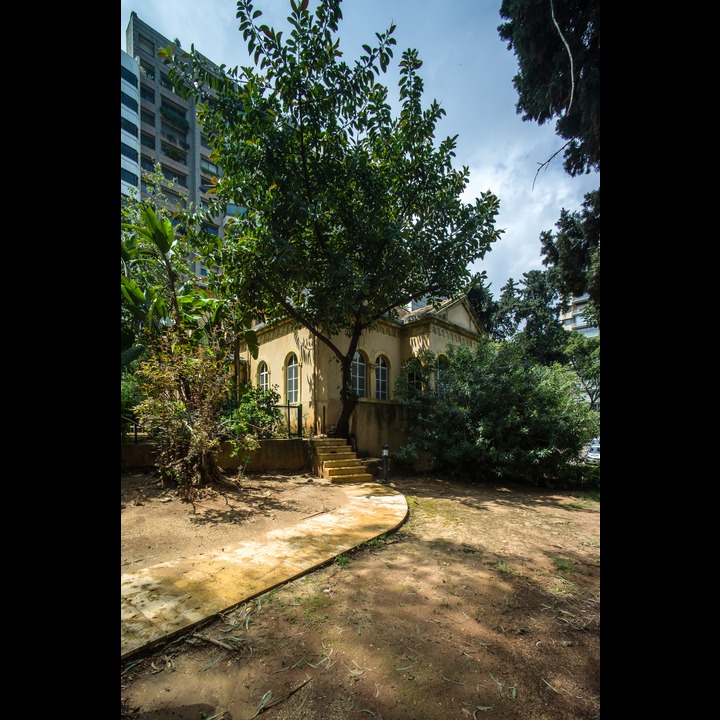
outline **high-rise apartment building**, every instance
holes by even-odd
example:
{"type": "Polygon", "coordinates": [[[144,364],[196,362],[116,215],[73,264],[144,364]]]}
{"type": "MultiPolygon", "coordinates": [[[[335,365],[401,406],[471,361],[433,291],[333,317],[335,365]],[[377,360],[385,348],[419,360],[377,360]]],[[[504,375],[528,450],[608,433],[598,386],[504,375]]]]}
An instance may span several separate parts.
{"type": "Polygon", "coordinates": [[[571,299],[570,306],[567,311],[560,315],[560,319],[565,329],[579,332],[587,337],[594,337],[599,335],[599,328],[590,324],[584,314],[590,296],[587,293],[580,296],[575,296],[571,299]]]}
{"type": "MultiPolygon", "coordinates": [[[[121,53],[121,192],[128,194],[130,184],[139,189],[141,197],[145,196],[141,174],[142,169],[151,172],[160,163],[163,175],[175,185],[164,192],[171,206],[186,207],[189,202],[196,208],[207,207],[207,193],[213,176],[220,177],[221,171],[210,159],[211,149],[196,120],[196,108],[194,99],[184,99],[175,92],[164,62],[156,56],[159,49],[176,44],[142,21],[133,10],[126,31],[126,51],[121,53]]],[[[206,231],[222,235],[222,222],[218,217],[217,222],[206,224],[206,231]]],[[[199,277],[207,275],[208,269],[196,261],[190,268],[199,277]]],[[[205,58],[210,65],[215,64],[205,58]]]]}
{"type": "Polygon", "coordinates": [[[140,76],[138,63],[130,56],[121,49],[121,193],[129,196],[131,186],[140,191],[140,124],[139,120],[140,106],[140,76]]]}

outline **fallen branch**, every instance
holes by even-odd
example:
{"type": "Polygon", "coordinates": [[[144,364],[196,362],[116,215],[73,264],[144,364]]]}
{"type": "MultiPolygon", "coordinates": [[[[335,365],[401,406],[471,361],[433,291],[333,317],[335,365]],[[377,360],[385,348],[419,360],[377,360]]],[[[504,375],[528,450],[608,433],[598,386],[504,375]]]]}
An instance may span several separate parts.
{"type": "Polygon", "coordinates": [[[223,642],[201,634],[195,632],[195,637],[206,642],[213,644],[221,648],[231,652],[233,652],[237,649],[223,642]]]}
{"type": "Polygon", "coordinates": [[[463,682],[455,681],[445,677],[446,676],[441,676],[442,681],[457,685],[461,685],[466,684],[463,682]]]}
{"type": "Polygon", "coordinates": [[[256,717],[263,712],[268,709],[274,706],[288,698],[298,691],[312,680],[314,678],[308,678],[302,683],[297,687],[286,694],[276,699],[261,706],[253,717],[256,717]]]}
{"type": "Polygon", "coordinates": [[[480,706],[465,702],[460,703],[473,708],[475,708],[473,715],[473,719],[477,720],[477,711],[483,711],[492,710],[494,706],[480,706]]]}

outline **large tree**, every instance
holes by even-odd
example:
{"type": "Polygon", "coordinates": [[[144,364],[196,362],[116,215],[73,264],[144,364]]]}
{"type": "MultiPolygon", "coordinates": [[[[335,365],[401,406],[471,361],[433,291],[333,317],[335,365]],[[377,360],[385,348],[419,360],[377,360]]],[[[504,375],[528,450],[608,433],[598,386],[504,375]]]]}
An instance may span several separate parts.
{"type": "Polygon", "coordinates": [[[522,347],[524,353],[540,364],[547,365],[566,362],[565,347],[568,333],[562,326],[559,320],[564,304],[556,284],[556,272],[551,269],[546,271],[533,270],[523,274],[522,282],[517,285],[511,277],[503,288],[493,321],[493,338],[508,341],[517,346],[522,347]]]}
{"type": "MultiPolygon", "coordinates": [[[[517,111],[525,121],[534,121],[541,125],[554,119],[556,134],[566,141],[560,150],[564,150],[564,169],[572,177],[600,169],[600,0],[503,0],[499,15],[507,21],[498,26],[499,35],[516,55],[519,69],[512,81],[518,94],[517,111]]],[[[546,230],[541,236],[544,264],[557,268],[562,293],[577,295],[589,293],[596,325],[600,325],[600,193],[598,189],[585,196],[582,214],[562,210],[556,237],[546,230]]],[[[543,166],[555,158],[556,152],[543,166]]]]}
{"type": "Polygon", "coordinates": [[[422,63],[415,49],[406,49],[399,64],[399,114],[393,115],[387,87],[381,81],[393,56],[394,26],[377,35],[375,45],[363,45],[355,62],[344,61],[337,30],[342,17],[340,0],[320,0],[313,14],[308,9],[308,0],[290,0],[289,37],[266,25],[250,0],[237,2],[238,23],[254,65],[232,69],[212,67],[192,47],[188,53],[172,46],[162,51],[176,86],[198,101],[198,118],[213,148],[212,160],[222,169],[222,177],[216,179],[210,213],[227,213],[230,207],[241,207],[227,222],[223,239],[207,236],[196,246],[207,262],[222,266],[220,293],[231,292],[269,320],[289,317],[330,348],[342,367],[342,411],[337,424],[337,435],[347,435],[350,415],[357,401],[351,387],[351,363],[362,333],[413,299],[455,296],[471,283],[469,264],[483,257],[502,232],[494,227],[500,201],[488,190],[470,204],[460,201],[469,179],[469,168],[453,168],[457,136],[437,141],[434,128],[445,112],[436,101],[422,108],[423,82],[418,73],[422,63]]]}
{"type": "Polygon", "coordinates": [[[544,257],[543,264],[557,270],[556,279],[560,292],[566,297],[581,295],[585,293],[589,294],[593,325],[600,325],[600,190],[587,193],[581,212],[572,212],[562,209],[560,218],[556,224],[557,233],[553,235],[550,231],[543,231],[540,238],[544,257]]]}
{"type": "Polygon", "coordinates": [[[600,0],[503,0],[499,15],[507,21],[498,27],[499,34],[518,59],[519,69],[512,82],[518,94],[517,110],[524,118],[541,124],[556,119],[555,129],[558,136],[566,140],[564,155],[564,169],[572,176],[600,169],[600,0]]]}

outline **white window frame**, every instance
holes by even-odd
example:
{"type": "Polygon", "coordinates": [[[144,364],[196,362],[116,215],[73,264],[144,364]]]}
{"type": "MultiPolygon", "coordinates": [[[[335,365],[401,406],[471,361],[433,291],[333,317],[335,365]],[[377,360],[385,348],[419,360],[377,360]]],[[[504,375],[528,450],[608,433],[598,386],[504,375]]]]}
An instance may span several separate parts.
{"type": "Polygon", "coordinates": [[[361,352],[356,351],[351,364],[351,384],[353,392],[359,397],[363,398],[367,396],[366,369],[367,365],[365,358],[361,352]]]}
{"type": "Polygon", "coordinates": [[[262,391],[268,391],[269,387],[269,371],[268,366],[266,362],[262,361],[259,366],[258,378],[259,382],[259,386],[262,391]]]}
{"type": "Polygon", "coordinates": [[[299,401],[299,365],[297,357],[293,352],[288,358],[286,368],[286,398],[287,404],[297,404],[299,401]]]}
{"type": "Polygon", "coordinates": [[[376,399],[385,400],[389,399],[389,364],[387,360],[384,356],[378,356],[375,368],[376,392],[376,399]]]}

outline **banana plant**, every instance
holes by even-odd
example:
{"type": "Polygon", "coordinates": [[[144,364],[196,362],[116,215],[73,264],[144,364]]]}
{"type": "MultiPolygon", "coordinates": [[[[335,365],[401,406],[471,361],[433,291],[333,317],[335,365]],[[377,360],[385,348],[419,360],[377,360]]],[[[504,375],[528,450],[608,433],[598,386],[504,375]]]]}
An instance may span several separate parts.
{"type": "Polygon", "coordinates": [[[121,235],[121,305],[123,314],[121,360],[123,366],[140,356],[146,348],[142,338],[143,329],[153,335],[172,325],[181,326],[198,342],[215,330],[221,327],[228,317],[233,317],[233,334],[246,340],[253,356],[257,357],[257,340],[252,330],[239,328],[229,302],[211,295],[188,278],[185,282],[176,268],[185,260],[187,253],[182,236],[178,234],[169,219],[159,217],[152,205],[145,202],[138,204],[138,223],[124,222],[120,226],[127,231],[121,235]]]}

